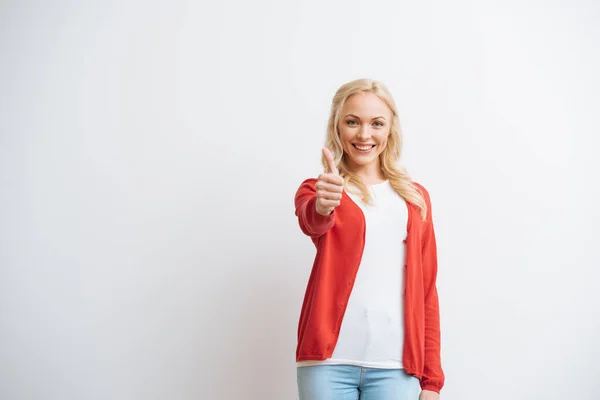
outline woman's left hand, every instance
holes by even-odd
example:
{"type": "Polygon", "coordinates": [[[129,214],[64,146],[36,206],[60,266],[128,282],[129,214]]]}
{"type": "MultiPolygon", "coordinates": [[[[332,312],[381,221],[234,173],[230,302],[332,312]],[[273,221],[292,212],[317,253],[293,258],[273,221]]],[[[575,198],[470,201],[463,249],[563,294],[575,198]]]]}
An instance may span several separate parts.
{"type": "Polygon", "coordinates": [[[436,392],[428,390],[422,390],[419,397],[419,400],[439,400],[440,398],[440,394],[436,392]]]}

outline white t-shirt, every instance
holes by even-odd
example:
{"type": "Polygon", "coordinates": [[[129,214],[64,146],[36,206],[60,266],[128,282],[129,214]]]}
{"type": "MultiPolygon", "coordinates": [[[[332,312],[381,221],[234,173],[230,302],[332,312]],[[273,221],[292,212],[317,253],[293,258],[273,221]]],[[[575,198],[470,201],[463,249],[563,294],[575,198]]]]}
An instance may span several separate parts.
{"type": "Polygon", "coordinates": [[[402,357],[404,337],[403,299],[404,281],[405,244],[408,210],[404,199],[394,191],[389,181],[368,186],[371,192],[373,205],[365,205],[358,195],[348,192],[349,197],[362,209],[366,221],[365,244],[361,262],[343,319],[337,343],[331,358],[323,361],[301,361],[296,364],[302,366],[328,364],[345,364],[376,368],[402,368],[402,357]]]}

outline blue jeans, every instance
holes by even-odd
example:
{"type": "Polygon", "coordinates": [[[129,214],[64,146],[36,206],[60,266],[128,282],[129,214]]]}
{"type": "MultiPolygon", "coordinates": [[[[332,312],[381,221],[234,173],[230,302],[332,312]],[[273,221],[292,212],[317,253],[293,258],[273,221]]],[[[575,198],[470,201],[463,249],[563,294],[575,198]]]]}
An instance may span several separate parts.
{"type": "Polygon", "coordinates": [[[297,367],[297,381],[300,400],[418,400],[420,392],[420,384],[418,378],[407,374],[404,369],[388,369],[370,368],[348,365],[318,365],[297,367]]]}

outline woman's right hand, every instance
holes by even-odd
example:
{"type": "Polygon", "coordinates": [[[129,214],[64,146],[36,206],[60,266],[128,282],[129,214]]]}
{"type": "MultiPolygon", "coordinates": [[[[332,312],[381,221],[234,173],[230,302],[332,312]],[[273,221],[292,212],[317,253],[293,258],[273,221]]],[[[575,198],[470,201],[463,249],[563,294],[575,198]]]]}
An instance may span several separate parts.
{"type": "Polygon", "coordinates": [[[339,206],[342,196],[344,179],[340,175],[334,163],[333,156],[330,150],[324,147],[322,151],[328,165],[328,171],[318,176],[318,181],[315,186],[317,199],[315,205],[317,213],[324,216],[330,215],[337,206],[339,206]]]}

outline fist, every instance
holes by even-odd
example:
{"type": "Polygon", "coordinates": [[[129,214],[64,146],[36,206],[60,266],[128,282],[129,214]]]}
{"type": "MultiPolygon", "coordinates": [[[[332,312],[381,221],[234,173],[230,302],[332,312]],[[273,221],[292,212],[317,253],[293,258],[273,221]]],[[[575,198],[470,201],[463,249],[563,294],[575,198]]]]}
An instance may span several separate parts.
{"type": "Polygon", "coordinates": [[[336,207],[339,206],[342,196],[344,179],[339,174],[337,169],[334,163],[333,156],[329,149],[323,147],[322,151],[328,165],[327,171],[319,176],[316,185],[316,195],[317,199],[315,205],[317,213],[324,216],[330,215],[336,207]]]}

